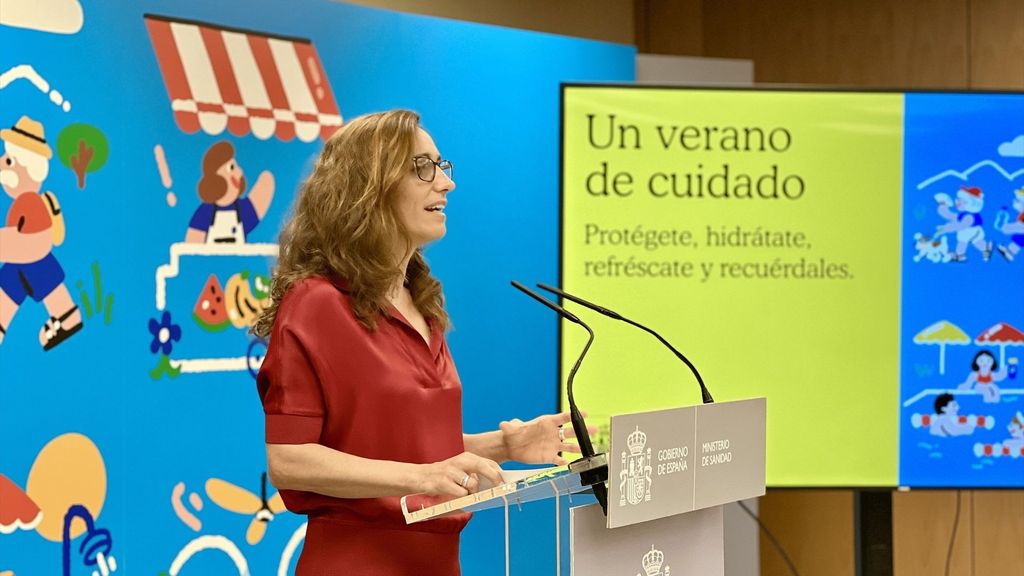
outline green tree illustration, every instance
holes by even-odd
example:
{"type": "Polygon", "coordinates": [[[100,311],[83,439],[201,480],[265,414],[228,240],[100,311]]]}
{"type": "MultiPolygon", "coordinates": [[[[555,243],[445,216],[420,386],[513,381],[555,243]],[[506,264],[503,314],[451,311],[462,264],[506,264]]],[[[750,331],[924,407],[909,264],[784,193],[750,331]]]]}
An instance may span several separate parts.
{"type": "Polygon", "coordinates": [[[86,173],[94,172],[98,170],[106,163],[109,152],[108,142],[104,134],[97,128],[87,124],[78,123],[69,125],[60,132],[57,141],[57,154],[63,164],[74,171],[77,176],[78,187],[84,190],[86,173]]]}

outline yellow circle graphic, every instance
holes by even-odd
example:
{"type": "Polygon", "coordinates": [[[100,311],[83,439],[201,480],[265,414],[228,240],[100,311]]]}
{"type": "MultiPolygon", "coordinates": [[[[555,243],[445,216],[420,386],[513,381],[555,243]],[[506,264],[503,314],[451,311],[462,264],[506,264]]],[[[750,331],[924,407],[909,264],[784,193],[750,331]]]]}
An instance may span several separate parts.
{"type": "MultiPolygon", "coordinates": [[[[83,505],[96,519],[100,515],[106,496],[107,480],[104,461],[98,447],[87,437],[78,433],[67,433],[53,439],[41,449],[29,473],[26,485],[26,492],[43,512],[43,517],[36,529],[39,534],[48,540],[58,542],[62,540],[64,517],[69,507],[75,504],[83,505]]],[[[70,532],[71,539],[81,535],[86,528],[83,521],[76,519],[72,524],[70,532]]]]}

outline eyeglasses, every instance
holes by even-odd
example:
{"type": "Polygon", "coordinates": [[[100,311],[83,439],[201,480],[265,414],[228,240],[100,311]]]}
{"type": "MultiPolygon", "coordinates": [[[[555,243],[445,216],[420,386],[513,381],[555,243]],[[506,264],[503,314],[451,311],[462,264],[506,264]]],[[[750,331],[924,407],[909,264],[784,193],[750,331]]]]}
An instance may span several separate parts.
{"type": "Polygon", "coordinates": [[[436,176],[437,167],[440,168],[451,181],[453,178],[453,166],[451,161],[443,159],[436,162],[429,157],[421,156],[417,156],[412,158],[417,177],[421,180],[427,182],[433,182],[436,176]]]}

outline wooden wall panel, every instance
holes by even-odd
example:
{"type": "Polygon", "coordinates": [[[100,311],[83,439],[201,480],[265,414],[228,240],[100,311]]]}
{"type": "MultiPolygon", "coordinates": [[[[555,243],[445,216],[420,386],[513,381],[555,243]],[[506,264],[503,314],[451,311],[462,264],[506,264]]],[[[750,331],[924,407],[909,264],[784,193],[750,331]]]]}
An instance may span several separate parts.
{"type": "Polygon", "coordinates": [[[703,21],[701,0],[635,0],[636,43],[639,52],[649,54],[660,54],[694,56],[701,56],[703,49],[703,21]]]}
{"type": "Polygon", "coordinates": [[[514,2],[465,0],[433,0],[426,2],[419,0],[346,0],[350,3],[404,12],[450,18],[476,22],[634,45],[634,0],[560,0],[556,2],[545,0],[518,0],[514,2]]]}
{"type": "MultiPolygon", "coordinates": [[[[950,576],[1013,575],[1024,575],[1024,491],[961,491],[961,513],[950,565],[950,576]]],[[[908,493],[896,493],[893,498],[893,551],[895,576],[931,576],[943,574],[955,515],[956,491],[915,491],[908,493]]]]}
{"type": "MultiPolygon", "coordinates": [[[[932,576],[943,573],[955,515],[956,491],[914,491],[907,493],[896,493],[893,497],[893,555],[895,576],[932,576]]],[[[961,495],[961,511],[949,576],[971,576],[971,507],[970,492],[964,491],[961,495]]]]}
{"type": "Polygon", "coordinates": [[[974,515],[972,519],[974,551],[974,575],[1013,575],[1024,576],[1024,491],[974,491],[973,496],[974,515]]]}
{"type": "Polygon", "coordinates": [[[915,87],[953,88],[966,86],[967,49],[966,6],[963,0],[864,0],[857,2],[837,0],[713,0],[704,2],[704,56],[753,59],[755,63],[756,81],[764,83],[795,83],[904,88],[915,87]]]}
{"type": "Polygon", "coordinates": [[[973,0],[971,4],[970,17],[970,87],[975,88],[1003,88],[1024,89],[1024,0],[973,0]]]}
{"type": "MultiPolygon", "coordinates": [[[[855,575],[854,550],[854,503],[852,491],[847,490],[770,490],[759,502],[759,516],[784,547],[801,575],[851,576],[855,575]]],[[[762,534],[760,540],[761,576],[791,576],[789,568],[774,547],[762,534]]]]}

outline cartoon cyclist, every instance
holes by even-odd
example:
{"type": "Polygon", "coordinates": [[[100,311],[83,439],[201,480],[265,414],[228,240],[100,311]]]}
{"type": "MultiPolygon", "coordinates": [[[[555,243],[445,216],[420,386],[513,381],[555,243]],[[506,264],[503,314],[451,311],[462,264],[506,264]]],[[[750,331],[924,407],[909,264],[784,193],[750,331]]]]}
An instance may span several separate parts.
{"type": "Polygon", "coordinates": [[[1000,391],[996,383],[1004,380],[1007,376],[1007,370],[1005,366],[1000,368],[994,355],[985,349],[977,353],[972,362],[972,371],[964,382],[957,387],[965,391],[975,387],[981,394],[985,403],[998,403],[1000,399],[1000,391]]]}
{"type": "Polygon", "coordinates": [[[202,176],[198,185],[198,193],[202,202],[191,219],[185,239],[189,243],[230,244],[241,244],[246,242],[247,235],[256,227],[264,216],[273,198],[275,188],[273,175],[268,171],[263,171],[259,176],[250,193],[242,198],[247,183],[242,169],[237,162],[233,145],[227,141],[219,141],[211,146],[204,155],[202,166],[202,176]]]}
{"type": "Polygon", "coordinates": [[[955,204],[955,210],[950,206],[951,200],[947,194],[938,194],[935,199],[939,202],[938,213],[948,222],[937,227],[937,234],[943,234],[951,232],[956,232],[957,244],[952,260],[954,262],[965,262],[968,244],[975,246],[983,254],[983,258],[986,262],[991,255],[992,243],[985,241],[985,232],[982,226],[982,218],[980,213],[984,206],[984,197],[981,188],[962,186],[958,192],[955,204]]]}
{"type": "Polygon", "coordinates": [[[1000,231],[1011,236],[1007,245],[1000,244],[997,249],[1003,257],[1008,261],[1012,262],[1024,246],[1024,186],[1014,191],[1012,207],[1019,212],[1016,219],[1011,221],[1009,220],[1001,226],[1000,231]]]}
{"type": "Polygon", "coordinates": [[[48,174],[52,151],[46,142],[43,124],[23,115],[12,128],[0,130],[0,138],[6,147],[0,159],[0,183],[7,195],[14,199],[0,232],[0,344],[14,316],[27,296],[43,304],[50,317],[40,330],[39,341],[44,350],[50,350],[83,328],[82,316],[64,283],[65,273],[52,252],[53,244],[63,241],[63,220],[55,197],[51,193],[41,194],[41,187],[48,174]]]}

